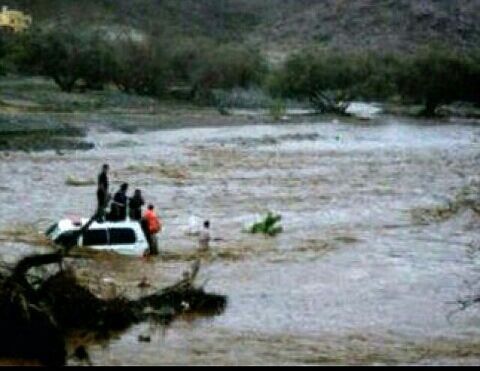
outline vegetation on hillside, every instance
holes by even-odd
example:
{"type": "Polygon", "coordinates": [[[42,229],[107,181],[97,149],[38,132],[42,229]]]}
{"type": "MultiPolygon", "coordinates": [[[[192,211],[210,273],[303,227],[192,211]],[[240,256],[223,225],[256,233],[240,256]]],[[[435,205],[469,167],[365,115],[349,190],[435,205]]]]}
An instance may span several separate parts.
{"type": "MultiPolygon", "coordinates": [[[[169,0],[154,2],[141,0],[134,6],[123,1],[85,1],[83,12],[74,1],[9,1],[7,5],[19,5],[34,12],[38,20],[36,27],[21,35],[3,35],[0,39],[0,74],[15,73],[51,78],[64,92],[79,92],[114,87],[123,92],[161,99],[182,99],[202,104],[213,105],[223,112],[234,104],[267,109],[284,106],[281,101],[289,99],[306,102],[318,112],[345,113],[348,102],[354,99],[384,101],[390,100],[423,106],[422,114],[433,116],[441,105],[461,101],[479,104],[480,95],[475,88],[480,80],[480,50],[453,48],[446,44],[427,43],[407,53],[339,48],[329,48],[323,40],[314,40],[302,49],[296,48],[286,55],[282,63],[269,63],[268,53],[248,42],[245,33],[259,22],[267,22],[266,4],[278,4],[274,0],[270,0],[260,6],[248,0],[229,0],[221,4],[214,0],[174,2],[169,0]],[[94,8],[103,16],[84,21],[80,15],[76,24],[72,24],[71,17],[94,8]],[[154,22],[149,14],[160,10],[159,19],[154,22]],[[205,27],[205,21],[215,19],[208,32],[205,27]],[[129,26],[118,31],[111,27],[116,24],[129,26]],[[61,21],[55,16],[61,13],[66,16],[61,21]],[[252,16],[251,24],[247,25],[248,16],[252,16]]],[[[294,9],[300,13],[311,6],[320,6],[318,2],[286,1],[277,9],[271,8],[273,18],[287,9],[294,9]]],[[[351,5],[350,11],[359,11],[364,8],[351,5]]]]}
{"type": "Polygon", "coordinates": [[[224,42],[252,41],[257,45],[284,51],[298,50],[315,42],[339,50],[344,50],[411,51],[428,41],[436,40],[445,42],[452,48],[468,49],[480,43],[480,3],[476,0],[367,0],[361,1],[325,0],[137,0],[3,0],[1,4],[24,10],[33,16],[34,24],[44,26],[64,21],[72,23],[75,27],[84,28],[101,25],[109,28],[119,25],[157,36],[207,37],[224,42]]]}

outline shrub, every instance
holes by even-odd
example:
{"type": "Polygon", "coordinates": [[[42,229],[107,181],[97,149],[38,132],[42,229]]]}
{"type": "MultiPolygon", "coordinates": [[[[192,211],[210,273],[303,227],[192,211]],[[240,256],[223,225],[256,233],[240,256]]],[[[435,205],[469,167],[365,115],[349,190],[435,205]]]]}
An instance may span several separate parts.
{"type": "Polygon", "coordinates": [[[281,119],[286,113],[286,105],[283,99],[277,98],[271,104],[269,108],[269,111],[270,115],[274,121],[277,121],[281,119]]]}

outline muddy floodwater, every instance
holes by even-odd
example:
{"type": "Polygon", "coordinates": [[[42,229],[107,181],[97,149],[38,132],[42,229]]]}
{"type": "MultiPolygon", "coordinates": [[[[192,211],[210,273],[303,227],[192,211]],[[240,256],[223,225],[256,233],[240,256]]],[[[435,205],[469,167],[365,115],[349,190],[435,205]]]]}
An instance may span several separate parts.
{"type": "Polygon", "coordinates": [[[145,322],[106,342],[87,345],[93,365],[220,364],[480,364],[480,310],[474,306],[447,319],[447,315],[458,307],[450,302],[472,294],[480,275],[480,215],[467,208],[442,221],[421,222],[412,217],[413,210],[443,205],[467,184],[480,178],[480,126],[451,123],[438,124],[386,117],[366,123],[320,122],[316,123],[195,128],[141,132],[130,134],[90,130],[88,138],[96,147],[89,151],[22,153],[0,153],[0,250],[3,260],[12,262],[28,253],[47,250],[38,232],[62,217],[89,217],[96,207],[95,184],[77,187],[66,184],[67,177],[94,182],[102,163],[109,163],[112,171],[110,178],[113,192],[125,181],[144,192],[146,200],[156,205],[165,227],[158,241],[162,254],[152,261],[103,253],[74,263],[89,282],[114,281],[125,295],[142,295],[136,285],[145,275],[156,289],[174,282],[198,255],[196,239],[187,233],[194,220],[210,219],[214,241],[209,252],[201,255],[200,281],[208,291],[228,295],[228,305],[222,316],[181,318],[165,329],[145,322]],[[244,227],[269,210],[282,214],[283,232],[272,239],[243,232],[244,227]],[[138,335],[150,334],[151,342],[139,342],[138,335]]]}

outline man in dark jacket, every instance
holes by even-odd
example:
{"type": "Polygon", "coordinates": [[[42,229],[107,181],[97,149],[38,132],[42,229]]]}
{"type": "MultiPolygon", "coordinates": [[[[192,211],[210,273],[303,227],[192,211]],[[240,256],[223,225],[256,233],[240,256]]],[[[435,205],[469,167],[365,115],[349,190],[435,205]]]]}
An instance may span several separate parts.
{"type": "Polygon", "coordinates": [[[128,183],[123,183],[120,188],[115,194],[111,206],[111,213],[110,220],[114,221],[118,221],[125,220],[126,218],[127,203],[128,199],[126,194],[128,189],[128,183]]]}
{"type": "Polygon", "coordinates": [[[97,198],[98,204],[97,209],[97,213],[99,217],[99,220],[103,220],[105,216],[105,210],[107,206],[110,196],[108,191],[109,189],[109,184],[108,177],[109,165],[107,164],[103,164],[101,173],[98,175],[97,190],[97,198]]]}
{"type": "Polygon", "coordinates": [[[140,221],[142,217],[142,212],[141,208],[145,203],[141,193],[141,190],[137,189],[136,189],[133,196],[129,200],[129,215],[132,220],[135,220],[140,221]]]}

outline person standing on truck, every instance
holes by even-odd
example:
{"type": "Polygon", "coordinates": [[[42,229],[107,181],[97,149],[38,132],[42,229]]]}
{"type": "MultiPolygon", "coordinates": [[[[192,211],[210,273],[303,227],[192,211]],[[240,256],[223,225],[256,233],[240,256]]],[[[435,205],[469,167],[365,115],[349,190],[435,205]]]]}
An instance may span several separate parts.
{"type": "Polygon", "coordinates": [[[110,219],[113,221],[122,221],[126,219],[127,205],[128,198],[127,197],[128,183],[123,183],[120,188],[115,194],[111,206],[111,214],[110,219]]]}
{"type": "Polygon", "coordinates": [[[154,210],[154,206],[151,204],[149,204],[144,214],[143,219],[144,230],[149,244],[149,248],[148,255],[158,255],[158,251],[157,234],[161,231],[162,227],[161,222],[154,210]]]}
{"type": "Polygon", "coordinates": [[[141,209],[145,202],[142,196],[141,191],[140,189],[136,189],[133,196],[129,200],[129,213],[130,219],[138,221],[140,221],[142,217],[142,211],[141,209]]]}
{"type": "Polygon", "coordinates": [[[98,200],[97,213],[100,220],[104,220],[105,216],[105,210],[107,206],[110,197],[109,190],[109,182],[108,178],[109,164],[103,164],[101,173],[98,175],[97,188],[97,202],[98,200]]]}

